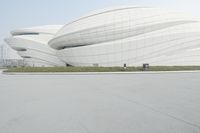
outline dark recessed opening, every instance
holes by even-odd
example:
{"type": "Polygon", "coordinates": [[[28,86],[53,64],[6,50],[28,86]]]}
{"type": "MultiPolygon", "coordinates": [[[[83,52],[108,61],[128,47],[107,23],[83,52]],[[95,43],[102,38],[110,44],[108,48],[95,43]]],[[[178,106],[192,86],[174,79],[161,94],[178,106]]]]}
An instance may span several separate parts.
{"type": "Polygon", "coordinates": [[[22,58],[32,58],[29,56],[22,56],[22,58]]]}

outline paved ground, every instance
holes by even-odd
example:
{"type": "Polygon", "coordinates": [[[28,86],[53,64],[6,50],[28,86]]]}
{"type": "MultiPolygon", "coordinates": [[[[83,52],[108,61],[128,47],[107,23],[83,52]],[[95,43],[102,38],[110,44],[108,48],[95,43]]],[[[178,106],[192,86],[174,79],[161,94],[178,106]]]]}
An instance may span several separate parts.
{"type": "Polygon", "coordinates": [[[0,74],[0,133],[200,133],[200,72],[196,73],[176,73],[154,74],[113,74],[91,75],[6,75],[0,74]]]}

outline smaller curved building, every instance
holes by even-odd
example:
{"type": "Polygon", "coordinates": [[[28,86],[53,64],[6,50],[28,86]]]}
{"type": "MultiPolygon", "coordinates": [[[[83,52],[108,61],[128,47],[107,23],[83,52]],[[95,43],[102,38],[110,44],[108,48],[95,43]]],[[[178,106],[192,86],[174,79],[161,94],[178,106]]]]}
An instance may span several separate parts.
{"type": "Polygon", "coordinates": [[[23,29],[15,30],[11,32],[12,36],[8,38],[5,39],[5,40],[9,46],[13,48],[14,50],[18,51],[18,54],[24,59],[26,66],[39,67],[46,67],[61,66],[65,66],[65,63],[58,59],[56,55],[56,50],[53,49],[48,46],[48,42],[61,27],[60,25],[47,25],[49,26],[44,26],[28,28],[23,29]]]}

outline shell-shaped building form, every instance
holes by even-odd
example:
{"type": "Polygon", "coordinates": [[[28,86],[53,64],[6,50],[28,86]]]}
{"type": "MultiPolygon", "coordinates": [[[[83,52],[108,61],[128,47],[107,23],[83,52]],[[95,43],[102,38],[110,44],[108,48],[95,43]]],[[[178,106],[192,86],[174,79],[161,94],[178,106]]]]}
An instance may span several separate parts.
{"type": "Polygon", "coordinates": [[[52,49],[48,44],[48,41],[53,38],[54,34],[62,27],[59,25],[47,25],[49,26],[44,26],[28,28],[21,29],[12,31],[11,34],[12,36],[8,38],[5,39],[5,40],[9,46],[13,48],[14,50],[18,51],[18,54],[24,59],[26,66],[37,67],[46,67],[61,66],[65,66],[65,63],[58,59],[56,55],[56,50],[52,49]]]}
{"type": "Polygon", "coordinates": [[[66,63],[75,66],[123,66],[124,63],[128,66],[140,66],[145,63],[148,63],[153,66],[159,66],[166,65],[164,66],[185,65],[200,65],[200,21],[185,13],[156,8],[135,6],[128,6],[124,7],[116,8],[94,12],[69,23],[65,25],[56,33],[54,38],[49,41],[49,46],[57,50],[57,56],[66,63]]]}

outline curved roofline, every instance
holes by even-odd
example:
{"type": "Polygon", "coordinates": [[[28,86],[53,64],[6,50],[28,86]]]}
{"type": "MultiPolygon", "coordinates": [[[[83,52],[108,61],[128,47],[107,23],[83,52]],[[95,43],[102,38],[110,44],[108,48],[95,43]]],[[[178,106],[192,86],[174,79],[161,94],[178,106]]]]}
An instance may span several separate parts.
{"type": "MultiPolygon", "coordinates": [[[[171,11],[172,11],[174,10],[170,10],[165,8],[155,7],[149,6],[133,5],[121,5],[123,6],[118,6],[107,8],[97,10],[91,11],[85,15],[82,16],[75,19],[70,22],[69,22],[62,26],[65,27],[67,25],[71,24],[80,20],[83,19],[87,18],[101,14],[110,12],[122,10],[136,8],[150,8],[159,9],[163,9],[171,11]]],[[[177,10],[176,12],[178,12],[177,10]]]]}
{"type": "Polygon", "coordinates": [[[24,35],[35,35],[44,34],[48,34],[52,35],[52,33],[43,32],[29,31],[17,30],[13,30],[15,31],[11,31],[11,33],[13,36],[24,35]]]}
{"type": "Polygon", "coordinates": [[[78,19],[88,17],[95,15],[109,12],[121,10],[135,8],[150,8],[152,7],[148,7],[136,5],[129,6],[131,5],[125,6],[126,5],[122,6],[116,6],[114,7],[101,9],[92,11],[83,16],[82,16],[78,19]]]}
{"type": "Polygon", "coordinates": [[[58,29],[58,32],[64,28],[65,27],[78,21],[84,19],[98,15],[111,12],[116,11],[128,9],[137,8],[152,8],[154,7],[140,6],[134,5],[136,6],[131,5],[133,6],[118,6],[110,8],[101,9],[93,11],[85,15],[73,20],[73,21],[70,22],[65,24],[59,31],[58,29]]]}
{"type": "Polygon", "coordinates": [[[23,28],[14,30],[10,32],[12,36],[13,34],[14,36],[16,35],[31,34],[55,34],[59,29],[60,31],[60,27],[61,29],[63,25],[47,25],[43,26],[38,26],[27,28],[23,28]],[[54,30],[56,31],[51,31],[54,30]]]}
{"type": "MultiPolygon", "coordinates": [[[[151,9],[161,9],[168,10],[168,9],[156,7],[147,6],[143,6],[135,5],[137,6],[132,5],[130,6],[118,6],[111,8],[102,9],[91,12],[90,13],[78,18],[79,19],[75,19],[75,20],[65,24],[56,34],[49,42],[50,46],[52,42],[59,37],[59,32],[63,32],[62,31],[66,26],[70,26],[69,25],[81,20],[92,17],[98,15],[106,13],[108,13],[122,10],[131,9],[145,8],[146,10],[146,8],[151,9]]],[[[170,10],[168,11],[172,11],[174,10],[170,10]]],[[[176,12],[178,12],[177,10],[176,12]]]]}
{"type": "Polygon", "coordinates": [[[45,45],[48,45],[48,42],[46,43],[35,40],[28,39],[22,38],[8,37],[9,38],[5,38],[4,41],[8,44],[9,44],[9,40],[14,40],[14,39],[27,41],[31,42],[38,43],[45,45]]]}

